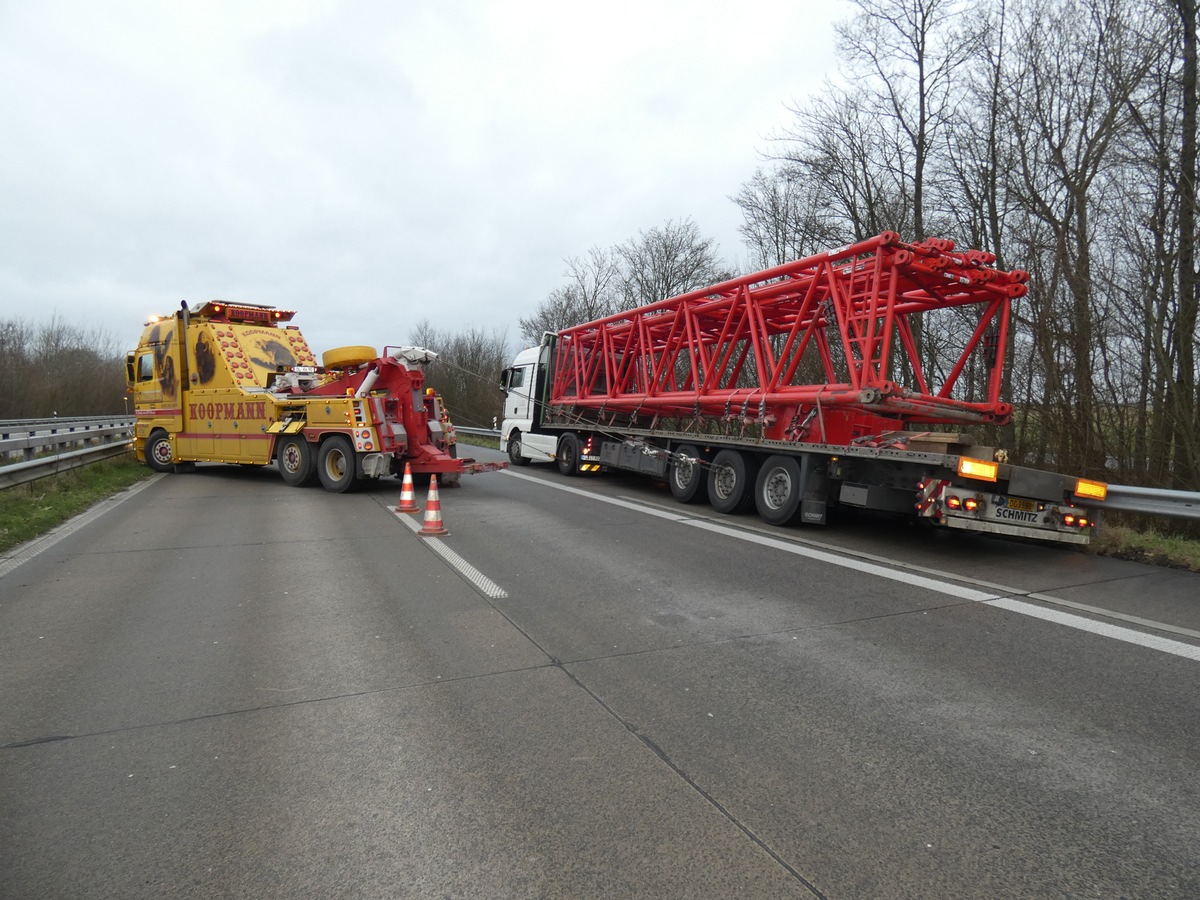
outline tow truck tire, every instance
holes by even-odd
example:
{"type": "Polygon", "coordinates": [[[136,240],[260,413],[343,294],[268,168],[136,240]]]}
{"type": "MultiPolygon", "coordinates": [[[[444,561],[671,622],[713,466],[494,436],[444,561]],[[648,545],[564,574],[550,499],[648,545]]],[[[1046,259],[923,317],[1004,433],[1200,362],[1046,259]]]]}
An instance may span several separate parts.
{"type": "Polygon", "coordinates": [[[144,447],[144,454],[147,465],[156,472],[170,472],[174,470],[175,463],[169,436],[165,430],[155,429],[147,438],[144,447]]]}
{"type": "Polygon", "coordinates": [[[578,437],[572,433],[566,433],[560,438],[556,454],[556,461],[559,472],[567,476],[573,476],[579,474],[580,458],[580,445],[578,437]]]}
{"type": "Polygon", "coordinates": [[[800,509],[803,492],[801,482],[801,471],[799,463],[793,456],[773,455],[762,465],[756,481],[754,495],[759,517],[768,524],[778,526],[787,525],[795,519],[800,509]]]}
{"type": "Polygon", "coordinates": [[[510,462],[514,465],[519,466],[526,466],[530,463],[529,459],[521,455],[521,435],[519,431],[513,431],[507,443],[507,451],[510,462]]]}
{"type": "Polygon", "coordinates": [[[336,434],[327,438],[322,442],[317,458],[317,471],[323,487],[329,491],[339,493],[347,492],[354,486],[356,479],[356,460],[352,445],[344,435],[336,434]]]}
{"type": "Polygon", "coordinates": [[[734,513],[748,509],[754,498],[754,486],[757,473],[757,466],[753,457],[731,449],[723,449],[717,453],[713,460],[708,473],[708,491],[710,503],[716,511],[724,513],[734,513]]]}
{"type": "Polygon", "coordinates": [[[335,348],[324,352],[322,356],[323,366],[328,369],[341,369],[357,367],[378,357],[373,347],[362,345],[335,348]]]}
{"type": "Polygon", "coordinates": [[[676,448],[674,457],[670,465],[668,481],[671,492],[675,499],[683,503],[701,503],[708,499],[708,481],[707,474],[702,464],[699,449],[691,445],[683,445],[676,448]]]}
{"type": "Polygon", "coordinates": [[[280,441],[277,451],[277,464],[284,482],[295,487],[311,483],[316,473],[314,454],[308,441],[299,435],[287,435],[280,441]]]}

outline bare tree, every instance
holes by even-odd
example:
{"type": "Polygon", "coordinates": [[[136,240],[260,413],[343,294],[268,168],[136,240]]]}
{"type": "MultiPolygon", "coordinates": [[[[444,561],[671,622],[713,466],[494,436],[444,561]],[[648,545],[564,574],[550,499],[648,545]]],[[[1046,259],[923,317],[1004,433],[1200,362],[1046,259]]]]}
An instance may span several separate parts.
{"type": "Polygon", "coordinates": [[[769,171],[758,169],[750,182],[744,184],[733,200],[742,211],[743,222],[738,229],[760,268],[768,268],[811,255],[823,249],[847,242],[845,233],[837,229],[827,211],[827,205],[818,184],[800,166],[785,163],[769,171]]]}
{"type": "Polygon", "coordinates": [[[545,331],[555,332],[569,326],[601,318],[615,311],[618,304],[618,286],[621,276],[620,260],[615,250],[606,250],[593,246],[585,258],[573,257],[567,259],[567,284],[552,291],[533,316],[520,319],[523,340],[536,345],[545,331]]]}
{"type": "Polygon", "coordinates": [[[620,309],[629,309],[681,294],[721,280],[729,276],[718,260],[714,239],[701,237],[695,222],[689,218],[679,222],[669,221],[664,225],[639,232],[638,238],[632,238],[615,250],[624,265],[620,285],[620,309]]]}
{"type": "Polygon", "coordinates": [[[125,388],[123,355],[111,335],[101,330],[77,327],[56,314],[44,325],[36,327],[17,321],[0,321],[0,418],[22,418],[52,416],[99,415],[124,411],[125,388]]]}
{"type": "Polygon", "coordinates": [[[1029,299],[1038,320],[1036,340],[1045,370],[1046,402],[1057,406],[1061,429],[1057,457],[1074,458],[1085,468],[1102,469],[1102,431],[1096,395],[1095,326],[1103,300],[1096,289],[1108,281],[1096,278],[1093,249],[1098,227],[1092,218],[1114,163],[1113,143],[1125,123],[1130,99],[1145,63],[1127,54],[1123,18],[1117,1],[1073,2],[1035,0],[1020,9],[1014,45],[1016,68],[1008,89],[1007,127],[1015,137],[1016,170],[1009,186],[1022,210],[1026,235],[1041,232],[1042,242],[1021,247],[1041,275],[1029,299]]]}
{"type": "Polygon", "coordinates": [[[926,173],[937,132],[951,120],[957,98],[953,80],[958,69],[970,57],[977,43],[972,31],[960,26],[966,5],[956,0],[852,0],[860,13],[837,29],[855,80],[878,99],[868,108],[883,121],[892,121],[906,140],[907,167],[900,175],[906,183],[905,195],[911,198],[913,238],[920,240],[926,238],[926,173]]]}
{"type": "Polygon", "coordinates": [[[810,182],[812,193],[824,203],[828,227],[847,241],[860,240],[890,229],[911,235],[912,203],[905,191],[905,144],[893,126],[889,129],[871,109],[875,101],[863,88],[846,89],[827,83],[826,94],[792,109],[796,121],[776,139],[785,145],[778,158],[793,166],[810,182]]]}
{"type": "Polygon", "coordinates": [[[1178,184],[1180,203],[1179,229],[1180,249],[1178,266],[1179,322],[1179,360],[1173,385],[1176,431],[1176,483],[1192,486],[1200,482],[1200,399],[1196,398],[1195,343],[1199,297],[1195,264],[1196,239],[1197,167],[1197,8],[1195,0],[1176,0],[1182,37],[1181,107],[1182,113],[1178,184]]]}
{"type": "Polygon", "coordinates": [[[488,332],[474,326],[454,332],[436,328],[427,320],[420,320],[409,335],[412,342],[438,353],[438,359],[429,366],[425,383],[441,395],[455,424],[491,429],[494,418],[502,415],[502,396],[498,389],[500,372],[510,359],[509,342],[504,334],[498,331],[488,332]]]}

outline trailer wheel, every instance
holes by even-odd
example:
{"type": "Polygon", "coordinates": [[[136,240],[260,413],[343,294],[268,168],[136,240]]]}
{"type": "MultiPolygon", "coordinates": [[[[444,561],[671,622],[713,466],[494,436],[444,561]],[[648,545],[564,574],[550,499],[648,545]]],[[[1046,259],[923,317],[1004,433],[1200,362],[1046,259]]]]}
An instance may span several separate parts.
{"type": "Polygon", "coordinates": [[[668,482],[672,495],[681,503],[703,503],[708,497],[708,479],[700,458],[700,452],[694,445],[684,445],[676,448],[670,467],[668,482]]]}
{"type": "Polygon", "coordinates": [[[354,485],[356,478],[356,461],[353,449],[348,438],[341,434],[328,437],[321,445],[317,459],[317,470],[323,487],[331,492],[342,493],[349,491],[354,485]]]}
{"type": "Polygon", "coordinates": [[[772,525],[785,525],[793,521],[799,511],[803,494],[800,465],[794,457],[774,454],[765,461],[757,477],[754,494],[758,514],[763,521],[772,525]]]}
{"type": "Polygon", "coordinates": [[[580,456],[580,444],[577,436],[572,433],[566,433],[560,438],[557,449],[556,458],[557,466],[560,473],[567,476],[573,476],[579,474],[580,456]]]}
{"type": "Polygon", "coordinates": [[[277,462],[280,473],[285,483],[294,486],[300,486],[311,483],[316,473],[314,455],[308,441],[299,435],[287,435],[280,443],[277,450],[277,462]]]}
{"type": "Polygon", "coordinates": [[[724,513],[732,513],[746,510],[753,501],[754,493],[753,487],[757,473],[757,464],[752,456],[730,449],[723,449],[717,453],[712,462],[708,475],[708,490],[710,503],[715,510],[724,513]]]}
{"type": "Polygon", "coordinates": [[[513,431],[509,439],[507,445],[507,451],[511,464],[518,466],[525,466],[531,463],[529,459],[521,455],[521,435],[519,431],[513,431]]]}
{"type": "Polygon", "coordinates": [[[147,465],[153,470],[159,472],[171,472],[174,468],[174,459],[169,436],[165,430],[155,429],[147,438],[144,448],[144,454],[147,465]]]}

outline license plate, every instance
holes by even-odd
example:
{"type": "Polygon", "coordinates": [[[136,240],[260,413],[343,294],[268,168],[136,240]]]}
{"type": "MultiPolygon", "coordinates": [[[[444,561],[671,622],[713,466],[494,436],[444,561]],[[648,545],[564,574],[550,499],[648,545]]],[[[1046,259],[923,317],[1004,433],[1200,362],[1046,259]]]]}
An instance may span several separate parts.
{"type": "Polygon", "coordinates": [[[1029,500],[1011,497],[1007,499],[1007,508],[1028,512],[1033,512],[1037,509],[1034,502],[1029,500]]]}

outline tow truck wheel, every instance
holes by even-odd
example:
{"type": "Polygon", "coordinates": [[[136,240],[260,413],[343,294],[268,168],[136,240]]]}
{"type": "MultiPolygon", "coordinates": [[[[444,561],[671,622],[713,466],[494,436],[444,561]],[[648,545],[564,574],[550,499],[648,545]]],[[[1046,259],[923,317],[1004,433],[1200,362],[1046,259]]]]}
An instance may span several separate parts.
{"type": "Polygon", "coordinates": [[[169,435],[164,431],[160,429],[153,431],[147,438],[144,449],[145,458],[148,466],[156,472],[171,472],[174,468],[174,460],[169,435]]]}
{"type": "Polygon", "coordinates": [[[527,466],[531,460],[521,455],[521,436],[519,431],[514,431],[508,441],[507,446],[507,451],[511,464],[519,466],[527,466]]]}
{"type": "Polygon", "coordinates": [[[277,462],[280,473],[285,483],[294,486],[301,486],[311,482],[315,473],[313,452],[307,440],[298,435],[288,435],[280,442],[277,452],[277,462]]]}
{"type": "Polygon", "coordinates": [[[566,433],[559,440],[556,456],[557,467],[560,473],[567,476],[573,476],[579,474],[580,458],[580,446],[578,437],[572,433],[566,433]]]}
{"type": "Polygon", "coordinates": [[[332,492],[343,493],[349,491],[355,483],[356,463],[354,452],[349,439],[342,435],[331,435],[321,445],[317,459],[317,469],[320,480],[324,488],[332,492]]]}
{"type": "Polygon", "coordinates": [[[723,449],[717,453],[712,462],[708,475],[708,490],[710,503],[715,510],[724,513],[731,513],[743,511],[753,502],[755,481],[757,474],[757,466],[752,456],[730,449],[723,449]]]}
{"type": "Polygon", "coordinates": [[[766,460],[759,472],[754,491],[755,502],[759,516],[765,522],[772,525],[786,525],[795,518],[800,508],[802,495],[799,463],[792,456],[774,455],[766,460]]]}
{"type": "Polygon", "coordinates": [[[703,467],[699,450],[693,445],[683,445],[676,448],[670,467],[668,481],[672,495],[681,503],[703,503],[708,497],[707,475],[703,467]]]}

